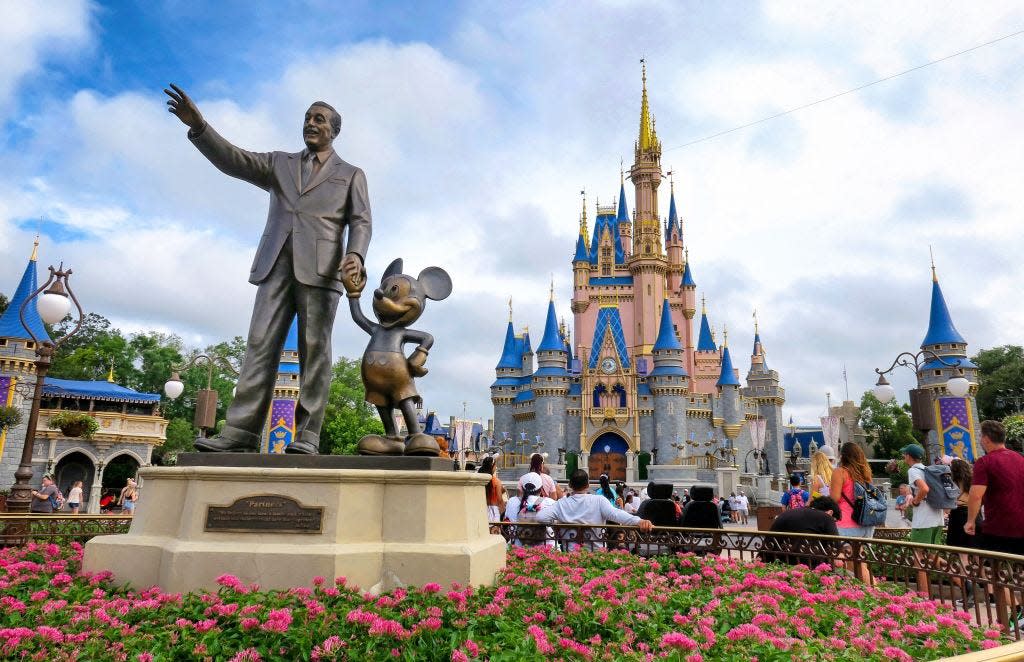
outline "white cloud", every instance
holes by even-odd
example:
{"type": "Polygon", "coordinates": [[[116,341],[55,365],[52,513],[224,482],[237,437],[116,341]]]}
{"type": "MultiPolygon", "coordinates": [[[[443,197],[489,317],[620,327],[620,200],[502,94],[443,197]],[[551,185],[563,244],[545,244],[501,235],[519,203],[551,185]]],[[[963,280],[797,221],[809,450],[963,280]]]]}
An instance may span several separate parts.
{"type": "Polygon", "coordinates": [[[90,3],[85,0],[72,0],[56,3],[36,3],[5,0],[0,9],[4,19],[0,23],[0,46],[4,55],[0,63],[0,119],[6,118],[19,84],[29,75],[38,73],[46,60],[65,56],[70,52],[78,52],[90,43],[91,33],[89,22],[91,11],[90,3]]]}

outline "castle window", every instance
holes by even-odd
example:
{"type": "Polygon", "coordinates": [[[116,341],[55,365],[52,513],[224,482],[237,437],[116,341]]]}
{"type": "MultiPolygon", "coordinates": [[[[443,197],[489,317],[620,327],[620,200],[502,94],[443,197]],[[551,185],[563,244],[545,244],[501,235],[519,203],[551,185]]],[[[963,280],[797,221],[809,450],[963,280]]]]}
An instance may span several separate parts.
{"type": "Polygon", "coordinates": [[[937,376],[941,376],[942,374],[942,370],[934,370],[934,375],[937,376]]]}
{"type": "Polygon", "coordinates": [[[610,276],[611,274],[611,269],[608,265],[604,265],[601,270],[602,276],[610,276]]]}
{"type": "Polygon", "coordinates": [[[298,377],[297,375],[291,375],[291,380],[293,381],[297,381],[298,377]]]}
{"type": "Polygon", "coordinates": [[[649,283],[647,286],[647,295],[650,296],[651,296],[652,292],[651,286],[649,283]]]}
{"type": "Polygon", "coordinates": [[[28,349],[33,349],[35,344],[35,343],[31,341],[27,341],[25,344],[25,348],[28,349]]]}
{"type": "Polygon", "coordinates": [[[0,346],[6,346],[7,344],[7,340],[5,339],[0,339],[0,346]]]}

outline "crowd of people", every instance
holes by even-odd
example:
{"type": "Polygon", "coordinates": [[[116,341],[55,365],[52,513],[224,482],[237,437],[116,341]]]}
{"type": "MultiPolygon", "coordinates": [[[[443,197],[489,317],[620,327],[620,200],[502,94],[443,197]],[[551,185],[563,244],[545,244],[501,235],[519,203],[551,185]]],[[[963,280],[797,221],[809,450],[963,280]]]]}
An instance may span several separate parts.
{"type": "MultiPolygon", "coordinates": [[[[42,477],[40,490],[32,490],[32,500],[30,504],[30,512],[34,514],[52,514],[62,512],[73,514],[80,514],[84,502],[83,481],[79,480],[73,482],[66,496],[57,486],[52,475],[47,474],[42,477]]],[[[104,514],[119,509],[122,513],[132,515],[139,496],[139,487],[134,478],[128,478],[125,485],[119,492],[115,490],[107,491],[100,499],[100,512],[104,514]]]]}

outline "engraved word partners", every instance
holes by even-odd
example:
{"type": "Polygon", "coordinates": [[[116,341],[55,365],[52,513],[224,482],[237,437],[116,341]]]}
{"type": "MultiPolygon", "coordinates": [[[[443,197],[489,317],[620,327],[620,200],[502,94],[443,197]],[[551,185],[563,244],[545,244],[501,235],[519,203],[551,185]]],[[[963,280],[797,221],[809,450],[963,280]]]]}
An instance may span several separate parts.
{"type": "Polygon", "coordinates": [[[292,533],[318,533],[322,532],[323,507],[303,507],[294,499],[279,495],[255,495],[239,498],[228,506],[208,506],[205,530],[212,532],[292,533]]]}

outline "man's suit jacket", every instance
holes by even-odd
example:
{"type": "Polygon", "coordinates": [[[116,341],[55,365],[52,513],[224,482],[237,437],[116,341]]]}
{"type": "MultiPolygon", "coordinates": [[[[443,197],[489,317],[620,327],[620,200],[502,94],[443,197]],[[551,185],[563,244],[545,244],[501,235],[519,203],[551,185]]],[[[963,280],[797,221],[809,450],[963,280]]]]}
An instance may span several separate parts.
{"type": "Polygon", "coordinates": [[[234,146],[207,124],[197,135],[190,132],[189,137],[202,154],[224,173],[251,183],[271,193],[271,201],[266,225],[251,269],[250,282],[257,285],[267,278],[286,240],[291,235],[295,279],[303,284],[343,291],[340,266],[345,253],[357,253],[364,261],[371,235],[371,217],[365,174],[358,168],[345,162],[334,153],[307,185],[300,190],[301,153],[270,152],[264,153],[251,152],[234,146]],[[347,247],[345,237],[346,226],[348,230],[347,247]]]}

